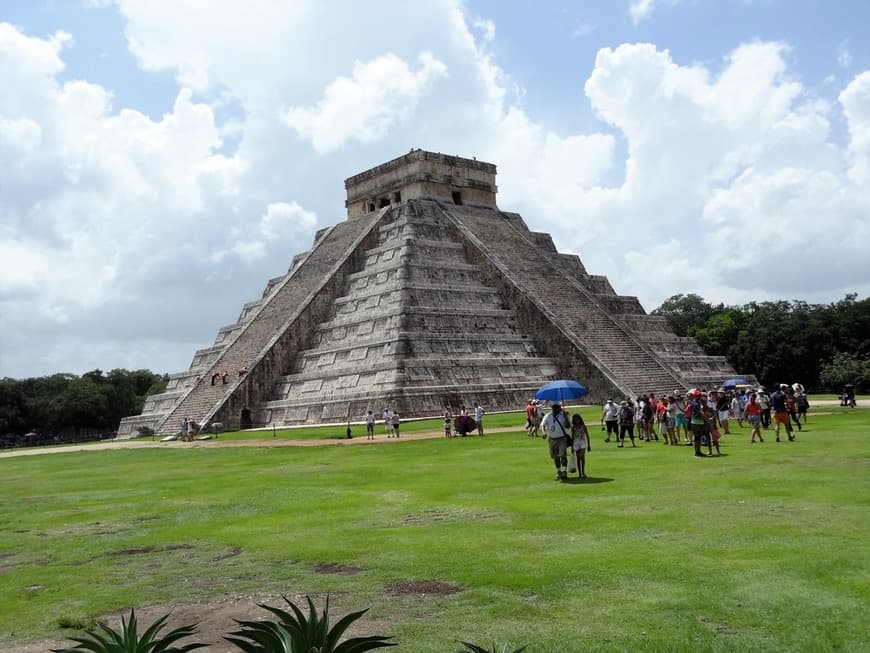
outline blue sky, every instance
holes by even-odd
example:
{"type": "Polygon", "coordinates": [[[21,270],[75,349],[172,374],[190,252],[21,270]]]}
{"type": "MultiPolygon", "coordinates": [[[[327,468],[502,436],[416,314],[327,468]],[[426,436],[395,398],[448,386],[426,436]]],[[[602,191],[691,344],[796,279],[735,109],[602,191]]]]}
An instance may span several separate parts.
{"type": "Polygon", "coordinates": [[[176,371],[187,368],[193,350],[209,345],[219,326],[234,322],[243,303],[259,296],[266,280],[283,273],[296,253],[307,247],[317,229],[343,219],[343,178],[417,147],[486,159],[499,165],[499,206],[521,213],[533,228],[552,233],[560,250],[579,253],[590,272],[607,275],[619,293],[637,295],[648,311],[676,292],[697,292],[711,301],[732,303],[783,298],[836,302],[848,291],[866,295],[870,280],[864,245],[870,234],[870,51],[863,33],[870,22],[870,3],[757,0],[637,0],[563,3],[440,0],[348,2],[68,0],[5,0],[0,12],[0,182],[0,377],[121,367],[176,371]]]}

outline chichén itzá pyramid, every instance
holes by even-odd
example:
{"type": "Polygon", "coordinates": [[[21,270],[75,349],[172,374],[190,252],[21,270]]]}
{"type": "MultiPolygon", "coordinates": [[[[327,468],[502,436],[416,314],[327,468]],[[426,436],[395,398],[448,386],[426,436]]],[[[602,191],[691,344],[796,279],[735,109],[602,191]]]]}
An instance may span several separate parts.
{"type": "Polygon", "coordinates": [[[219,329],[213,345],[195,352],[189,370],[171,375],[166,392],[147,398],[142,414],[123,419],[118,435],[130,435],[143,425],[162,433],[174,433],[185,416],[201,423],[219,421],[230,427],[356,421],[371,410],[377,415],[387,406],[405,417],[437,415],[479,402],[489,411],[521,409],[539,386],[556,378],[576,378],[590,390],[589,401],[715,385],[736,374],[723,357],[707,356],[693,339],[675,336],[663,317],[647,315],[636,297],[617,295],[605,276],[589,274],[578,256],[558,252],[549,234],[530,231],[520,214],[501,211],[496,204],[496,165],[418,149],[345,180],[347,219],[317,233],[311,249],[294,257],[287,274],[269,281],[260,299],[245,304],[237,322],[219,329]],[[227,383],[211,379],[227,370],[227,383]]]}

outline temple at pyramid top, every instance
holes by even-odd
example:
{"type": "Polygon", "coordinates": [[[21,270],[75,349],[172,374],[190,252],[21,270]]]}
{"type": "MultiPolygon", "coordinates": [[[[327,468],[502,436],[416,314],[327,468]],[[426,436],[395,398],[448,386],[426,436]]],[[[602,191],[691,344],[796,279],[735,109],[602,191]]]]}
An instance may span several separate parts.
{"type": "Polygon", "coordinates": [[[444,201],[453,204],[496,208],[496,165],[482,161],[416,149],[412,149],[409,153],[346,179],[345,184],[347,198],[345,203],[349,219],[359,218],[391,205],[414,199],[428,199],[444,201]]]}
{"type": "Polygon", "coordinates": [[[149,397],[141,414],[123,419],[118,435],[128,435],[145,426],[169,434],[177,432],[182,420],[223,422],[228,428],[359,421],[370,411],[379,416],[387,407],[407,417],[453,414],[478,402],[488,411],[521,409],[541,384],[560,378],[576,379],[589,389],[588,402],[653,392],[658,395],[717,384],[736,374],[723,357],[706,356],[694,339],[675,336],[664,317],[647,315],[637,298],[618,294],[605,276],[589,273],[577,255],[559,252],[550,234],[533,231],[519,214],[501,210],[496,204],[496,167],[490,163],[417,149],[345,180],[347,218],[319,230],[309,250],[294,254],[286,273],[267,281],[261,297],[244,303],[236,321],[218,328],[214,342],[194,352],[189,369],[171,374],[166,392],[149,397]]]}

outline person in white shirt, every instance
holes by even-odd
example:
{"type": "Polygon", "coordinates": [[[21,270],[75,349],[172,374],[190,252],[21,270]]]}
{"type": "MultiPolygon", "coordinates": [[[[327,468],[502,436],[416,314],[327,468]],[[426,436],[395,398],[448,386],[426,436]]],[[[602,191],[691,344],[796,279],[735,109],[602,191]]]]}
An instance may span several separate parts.
{"type": "Polygon", "coordinates": [[[568,436],[571,426],[559,403],[554,403],[549,414],[544,417],[541,425],[541,429],[548,441],[550,454],[556,468],[556,480],[567,480],[567,448],[568,436]]]}
{"type": "Polygon", "coordinates": [[[370,409],[365,418],[366,427],[367,435],[367,439],[374,440],[374,435],[375,417],[370,409]]]}
{"type": "Polygon", "coordinates": [[[743,391],[741,390],[731,398],[730,409],[740,428],[743,427],[744,416],[743,411],[744,407],[743,400],[743,391]]]}
{"type": "Polygon", "coordinates": [[[392,422],[392,412],[389,408],[385,408],[383,412],[383,418],[384,422],[385,432],[388,438],[390,437],[393,431],[392,422]]]}
{"type": "Polygon", "coordinates": [[[477,428],[478,435],[481,436],[483,435],[483,417],[485,413],[484,409],[477,403],[474,409],[474,415],[477,428]]]}
{"type": "Polygon", "coordinates": [[[607,399],[603,409],[601,421],[603,431],[606,424],[606,435],[605,442],[609,442],[611,434],[618,440],[618,420],[619,406],[614,403],[612,399],[607,399]]]}

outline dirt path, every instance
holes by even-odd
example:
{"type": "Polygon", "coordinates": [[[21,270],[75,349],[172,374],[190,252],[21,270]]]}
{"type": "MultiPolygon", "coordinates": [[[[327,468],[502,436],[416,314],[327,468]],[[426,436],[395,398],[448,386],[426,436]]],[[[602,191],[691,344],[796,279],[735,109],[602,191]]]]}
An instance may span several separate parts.
{"type": "MultiPolygon", "coordinates": [[[[440,438],[445,437],[443,430],[402,434],[400,438],[388,438],[382,433],[376,434],[374,441],[358,435],[351,440],[331,438],[297,440],[272,438],[235,440],[217,438],[191,442],[171,441],[167,442],[138,439],[97,442],[77,445],[41,446],[16,449],[0,453],[0,458],[57,453],[122,449],[179,448],[221,448],[244,447],[293,447],[389,445],[409,441],[440,438]]],[[[486,430],[486,434],[495,434],[522,431],[522,426],[490,428],[486,430]]],[[[475,434],[466,437],[477,437],[475,434]]]]}

